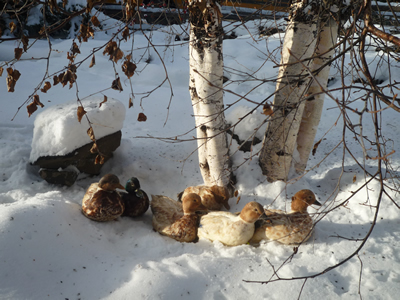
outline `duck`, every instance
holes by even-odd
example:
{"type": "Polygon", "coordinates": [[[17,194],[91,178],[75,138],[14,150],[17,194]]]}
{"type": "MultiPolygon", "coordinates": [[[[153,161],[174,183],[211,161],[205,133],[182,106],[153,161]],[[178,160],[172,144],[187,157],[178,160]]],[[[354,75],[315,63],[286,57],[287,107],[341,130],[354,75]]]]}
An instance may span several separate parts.
{"type": "Polygon", "coordinates": [[[127,180],[125,187],[126,192],[120,192],[120,195],[125,206],[124,212],[123,212],[122,216],[135,217],[141,216],[148,210],[149,206],[149,199],[147,193],[140,189],[140,183],[137,177],[132,177],[127,180]]]}
{"type": "Polygon", "coordinates": [[[227,188],[223,186],[214,185],[210,187],[208,186],[191,186],[186,188],[182,193],[178,194],[179,200],[189,193],[193,193],[198,194],[201,198],[202,204],[209,210],[213,211],[217,211],[221,210],[223,206],[228,210],[230,209],[230,205],[227,203],[230,197],[229,192],[227,188]]]}
{"type": "Polygon", "coordinates": [[[258,221],[256,230],[249,244],[257,244],[262,240],[272,240],[284,244],[290,245],[294,244],[297,245],[307,241],[310,237],[314,226],[313,221],[306,209],[311,205],[321,206],[321,203],[317,201],[314,193],[308,189],[302,189],[295,194],[292,198],[291,207],[291,212],[286,214],[283,210],[271,209],[265,209],[266,219],[258,221]]]}
{"type": "Polygon", "coordinates": [[[227,246],[235,246],[248,243],[248,242],[253,236],[255,229],[255,223],[260,217],[265,216],[263,208],[261,204],[255,201],[253,201],[246,204],[239,214],[222,211],[213,211],[201,217],[198,232],[199,239],[204,238],[213,241],[219,241],[227,246]]]}
{"type": "Polygon", "coordinates": [[[199,195],[193,193],[189,193],[182,198],[182,203],[174,200],[166,196],[160,195],[151,195],[152,199],[150,206],[153,216],[152,223],[153,229],[161,234],[180,242],[195,242],[198,240],[197,231],[199,221],[199,217],[196,213],[196,211],[206,211],[206,207],[201,203],[201,199],[199,195]]]}
{"type": "Polygon", "coordinates": [[[82,213],[88,218],[92,220],[102,222],[114,220],[121,216],[125,207],[121,197],[116,190],[117,188],[121,189],[125,189],[120,183],[119,178],[113,174],[107,174],[102,177],[98,183],[92,183],[87,190],[82,200],[82,213]]]}

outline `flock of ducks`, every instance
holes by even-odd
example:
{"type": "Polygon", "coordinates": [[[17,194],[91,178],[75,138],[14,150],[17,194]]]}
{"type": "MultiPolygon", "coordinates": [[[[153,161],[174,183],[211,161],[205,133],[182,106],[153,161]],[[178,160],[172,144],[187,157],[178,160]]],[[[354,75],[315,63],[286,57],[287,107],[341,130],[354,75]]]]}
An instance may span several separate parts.
{"type": "Polygon", "coordinates": [[[257,245],[263,240],[271,240],[286,244],[300,244],[306,241],[311,235],[314,225],[313,221],[307,211],[309,205],[320,205],[312,191],[307,189],[300,190],[292,198],[290,214],[280,210],[264,209],[262,205],[254,201],[247,203],[239,213],[233,213],[220,210],[224,207],[229,210],[229,191],[224,187],[214,186],[210,187],[202,186],[188,187],[178,195],[179,202],[163,195],[152,195],[151,203],[145,191],[141,190],[139,180],[133,177],[127,181],[125,187],[121,185],[117,176],[113,174],[105,174],[98,183],[91,184],[85,194],[82,201],[82,212],[89,219],[102,222],[114,220],[121,216],[137,217],[143,215],[150,207],[153,215],[152,220],[153,229],[161,234],[180,242],[195,242],[200,238],[212,241],[218,241],[228,246],[235,246],[245,244],[257,245]],[[121,193],[116,189],[126,190],[121,193]]]}

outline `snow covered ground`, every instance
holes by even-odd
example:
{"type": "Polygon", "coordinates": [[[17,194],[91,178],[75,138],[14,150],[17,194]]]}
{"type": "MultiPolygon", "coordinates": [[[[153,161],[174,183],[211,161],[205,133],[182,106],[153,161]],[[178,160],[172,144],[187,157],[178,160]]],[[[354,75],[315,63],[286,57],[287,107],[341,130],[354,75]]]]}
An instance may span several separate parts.
{"type": "MultiPolygon", "coordinates": [[[[231,211],[238,211],[248,202],[254,200],[274,208],[289,209],[291,195],[303,188],[312,189],[323,205],[315,216],[319,220],[312,238],[291,258],[293,247],[267,241],[256,248],[248,245],[229,247],[203,240],[193,244],[182,244],[152,231],[150,211],[138,219],[122,218],[115,222],[97,223],[85,218],[80,211],[81,200],[88,186],[101,178],[83,176],[70,188],[50,185],[40,178],[35,167],[29,165],[34,120],[41,110],[76,99],[77,93],[81,99],[110,86],[115,77],[111,62],[98,51],[95,67],[89,68],[90,58],[78,70],[78,88],[54,86],[46,94],[38,92],[44,107],[28,118],[24,105],[14,119],[15,114],[45,74],[46,61],[28,59],[44,57],[48,51],[48,41],[38,41],[15,67],[22,73],[14,93],[7,93],[4,73],[0,80],[0,299],[290,299],[297,299],[300,292],[303,299],[370,299],[397,299],[400,292],[400,211],[384,194],[375,229],[359,254],[339,267],[313,279],[276,281],[265,285],[246,282],[283,278],[288,279],[316,274],[343,260],[359,247],[373,220],[380,182],[374,180],[355,194],[369,179],[347,154],[343,158],[343,146],[332,151],[342,138],[343,124],[337,104],[327,97],[317,140],[324,137],[315,155],[310,158],[309,167],[317,166],[300,179],[287,183],[268,183],[261,173],[255,153],[260,150],[261,144],[254,146],[253,153],[237,151],[233,158],[240,200],[231,198],[231,211]],[[354,194],[347,204],[325,213],[354,194]]],[[[115,173],[123,183],[132,176],[138,177],[144,190],[149,194],[162,194],[173,198],[187,186],[202,184],[197,158],[193,115],[188,89],[188,43],[175,40],[175,35],[184,34],[178,25],[147,33],[163,58],[173,90],[172,102],[168,82],[145,98],[140,99],[164,80],[164,68],[156,52],[150,48],[140,60],[149,42],[140,32],[136,33],[133,45],[137,71],[132,79],[134,107],[128,109],[130,83],[117,66],[124,92],[107,89],[103,94],[121,101],[126,107],[126,116],[122,130],[122,142],[114,157],[103,166],[102,174],[115,173]],[[147,122],[137,122],[137,116],[142,111],[147,117],[147,122]],[[169,143],[151,137],[171,138],[169,143]],[[150,63],[144,61],[151,56],[150,63]]],[[[260,102],[274,92],[275,85],[272,81],[261,84],[251,78],[273,79],[277,73],[274,61],[279,63],[279,51],[274,51],[284,36],[278,33],[266,39],[257,35],[260,20],[246,23],[246,28],[229,25],[226,30],[234,29],[238,38],[224,41],[225,75],[232,80],[225,88],[242,96],[250,91],[246,98],[260,102]]],[[[227,91],[224,100],[226,105],[235,104],[226,111],[227,120],[234,125],[245,113],[249,115],[234,130],[243,140],[264,122],[265,117],[260,108],[249,114],[255,106],[233,94],[227,91]]],[[[382,130],[389,141],[387,153],[399,149],[400,119],[393,109],[382,111],[382,130]]],[[[49,74],[59,71],[67,64],[66,56],[72,44],[72,40],[53,40],[49,74]]],[[[116,30],[108,20],[107,32],[96,33],[95,39],[81,45],[77,61],[89,55],[92,48],[102,46],[116,30]]],[[[13,57],[16,42],[0,43],[0,63],[13,57]]],[[[352,134],[348,133],[345,139],[354,156],[362,161],[362,150],[352,134]]],[[[373,127],[369,119],[365,118],[364,135],[374,139],[373,127]]],[[[391,168],[398,170],[400,163],[399,151],[390,156],[391,168]]],[[[388,73],[386,66],[377,69],[377,77],[388,83],[388,73]]],[[[377,160],[366,160],[366,168],[373,174],[377,169],[377,160]]],[[[130,51],[133,39],[121,44],[122,51],[130,51]]],[[[368,52],[368,60],[377,65],[375,51],[368,52]]],[[[353,99],[361,95],[360,91],[355,90],[345,95],[353,99]]],[[[361,110],[364,102],[358,100],[350,105],[361,110]]],[[[392,78],[399,78],[399,71],[394,66],[391,70],[392,78]]],[[[398,177],[385,182],[398,188],[398,177]]],[[[339,79],[329,87],[333,89],[342,86],[339,79]]],[[[331,76],[340,79],[336,69],[331,69],[331,76]]],[[[232,140],[231,151],[236,151],[239,145],[232,140]]],[[[353,74],[348,74],[344,81],[349,85],[353,74]]],[[[256,135],[262,139],[265,124],[256,135]]],[[[398,199],[398,193],[387,190],[394,199],[398,199]]],[[[332,96],[343,99],[339,91],[332,96]]],[[[357,123],[357,115],[349,115],[357,123]]],[[[377,154],[370,149],[371,158],[377,154]]]]}

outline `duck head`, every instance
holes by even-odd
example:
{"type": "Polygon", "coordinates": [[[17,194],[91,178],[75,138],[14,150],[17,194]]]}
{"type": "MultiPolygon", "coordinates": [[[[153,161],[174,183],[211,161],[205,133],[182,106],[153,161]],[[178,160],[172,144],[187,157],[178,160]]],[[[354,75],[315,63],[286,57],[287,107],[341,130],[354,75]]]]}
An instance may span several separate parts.
{"type": "Polygon", "coordinates": [[[241,219],[248,223],[253,223],[259,219],[263,214],[264,216],[264,210],[261,204],[257,203],[259,202],[252,201],[252,202],[247,203],[242,210],[240,214],[241,219]]]}
{"type": "Polygon", "coordinates": [[[312,191],[307,189],[304,189],[299,191],[292,197],[292,201],[291,206],[292,211],[301,212],[307,212],[307,210],[308,206],[312,205],[316,205],[321,206],[321,202],[320,204],[316,199],[315,195],[312,191]]]}
{"type": "Polygon", "coordinates": [[[131,177],[127,182],[125,186],[126,191],[131,194],[135,194],[140,198],[144,195],[140,189],[140,184],[138,178],[134,177],[131,177]]]}
{"type": "Polygon", "coordinates": [[[188,193],[182,200],[182,207],[185,214],[193,214],[197,211],[205,211],[208,209],[202,204],[201,199],[202,198],[198,195],[194,193],[188,193]]]}
{"type": "Polygon", "coordinates": [[[230,197],[229,192],[227,188],[223,186],[222,186],[215,185],[210,188],[212,192],[215,196],[216,201],[219,203],[221,203],[228,211],[230,208],[228,201],[230,197]]]}
{"type": "Polygon", "coordinates": [[[112,174],[105,174],[101,179],[98,184],[98,186],[102,189],[106,191],[113,191],[118,188],[126,190],[125,189],[120,183],[119,179],[116,175],[112,174]]]}

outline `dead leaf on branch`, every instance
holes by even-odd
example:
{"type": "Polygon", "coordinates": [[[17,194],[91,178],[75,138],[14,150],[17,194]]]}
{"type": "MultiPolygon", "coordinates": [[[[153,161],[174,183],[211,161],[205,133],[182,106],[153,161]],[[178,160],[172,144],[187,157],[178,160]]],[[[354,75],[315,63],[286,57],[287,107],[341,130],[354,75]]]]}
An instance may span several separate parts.
{"type": "Polygon", "coordinates": [[[79,48],[77,44],[74,42],[73,43],[71,47],[71,48],[72,55],[76,56],[74,55],[79,54],[81,53],[79,48]]]}
{"type": "Polygon", "coordinates": [[[15,23],[13,22],[11,22],[9,23],[10,33],[13,33],[14,31],[17,27],[15,23]]]}
{"type": "Polygon", "coordinates": [[[37,106],[43,107],[45,106],[41,103],[38,95],[34,95],[33,97],[33,101],[27,106],[28,116],[29,117],[37,110],[37,106]]]}
{"type": "Polygon", "coordinates": [[[59,78],[59,76],[55,75],[53,77],[53,86],[57,85],[60,81],[59,78]]]}
{"type": "Polygon", "coordinates": [[[355,174],[353,177],[353,183],[355,183],[357,179],[357,176],[355,174]]]}
{"type": "Polygon", "coordinates": [[[126,26],[122,33],[122,37],[126,42],[130,36],[129,32],[129,28],[127,27],[126,26]]]}
{"type": "Polygon", "coordinates": [[[108,96],[104,95],[104,99],[99,105],[99,109],[101,107],[103,103],[106,103],[108,98],[106,97],[108,96]]]}
{"type": "Polygon", "coordinates": [[[105,157],[104,156],[99,154],[99,155],[96,156],[95,160],[95,164],[104,164],[105,161],[105,157]]]}
{"type": "Polygon", "coordinates": [[[79,122],[81,122],[82,118],[87,112],[85,111],[83,106],[78,106],[77,113],[77,117],[79,122]]]}
{"type": "Polygon", "coordinates": [[[132,99],[130,96],[129,101],[128,108],[131,108],[133,105],[132,99]]]}
{"type": "Polygon", "coordinates": [[[122,85],[121,84],[120,79],[119,77],[115,79],[112,83],[112,84],[111,88],[115,90],[122,91],[123,91],[122,85]]]}
{"type": "Polygon", "coordinates": [[[15,48],[14,51],[14,56],[16,60],[19,60],[21,58],[23,51],[23,49],[21,48],[15,48]]]}
{"type": "Polygon", "coordinates": [[[127,77],[129,78],[133,76],[137,66],[133,63],[127,60],[123,63],[122,68],[122,70],[127,77]]]}
{"type": "Polygon", "coordinates": [[[90,68],[92,68],[95,64],[95,55],[93,54],[89,67],[90,68]]]}
{"type": "Polygon", "coordinates": [[[96,16],[92,16],[91,18],[91,22],[94,26],[99,27],[100,23],[97,17],[96,16]]]}
{"type": "Polygon", "coordinates": [[[4,70],[3,67],[0,67],[0,78],[2,75],[4,70]]]}
{"type": "Polygon", "coordinates": [[[110,60],[113,60],[116,64],[120,58],[121,59],[122,59],[124,54],[123,53],[121,49],[120,49],[115,41],[110,41],[105,48],[103,52],[103,55],[108,55],[110,56],[110,60]]]}
{"type": "Polygon", "coordinates": [[[21,43],[22,41],[24,51],[26,52],[29,44],[29,40],[27,36],[23,35],[22,34],[21,43]]]}
{"type": "Polygon", "coordinates": [[[140,122],[145,122],[147,120],[147,116],[143,113],[139,113],[137,121],[138,120],[140,122]]]}
{"type": "Polygon", "coordinates": [[[272,116],[273,114],[273,110],[270,104],[266,103],[265,103],[263,107],[263,114],[268,116],[272,116]]]}
{"type": "Polygon", "coordinates": [[[96,141],[93,129],[91,126],[87,131],[88,136],[89,136],[92,141],[96,141]]]}
{"type": "Polygon", "coordinates": [[[317,149],[320,144],[322,140],[320,140],[316,143],[315,143],[312,151],[312,155],[315,156],[317,149]]]}
{"type": "Polygon", "coordinates": [[[41,92],[46,93],[51,87],[51,83],[48,81],[46,81],[43,86],[43,88],[41,88],[41,92]]]}
{"type": "Polygon", "coordinates": [[[48,81],[47,80],[44,84],[43,89],[42,87],[41,92],[46,93],[51,87],[51,83],[48,81]]]}
{"type": "Polygon", "coordinates": [[[8,68],[7,69],[7,74],[8,74],[6,79],[8,92],[14,92],[15,85],[21,75],[19,71],[10,67],[8,68]]]}
{"type": "Polygon", "coordinates": [[[98,153],[99,151],[98,147],[96,142],[95,142],[90,150],[91,153],[98,153]]]}

